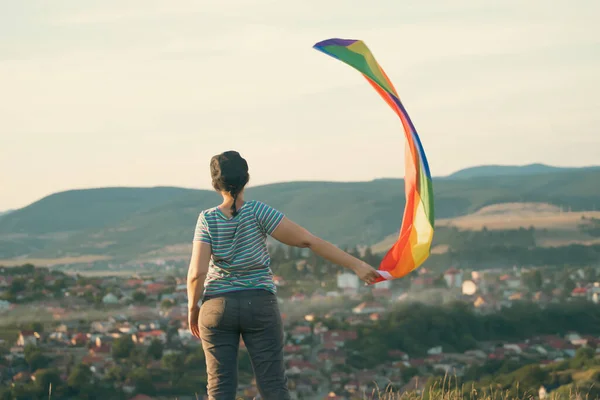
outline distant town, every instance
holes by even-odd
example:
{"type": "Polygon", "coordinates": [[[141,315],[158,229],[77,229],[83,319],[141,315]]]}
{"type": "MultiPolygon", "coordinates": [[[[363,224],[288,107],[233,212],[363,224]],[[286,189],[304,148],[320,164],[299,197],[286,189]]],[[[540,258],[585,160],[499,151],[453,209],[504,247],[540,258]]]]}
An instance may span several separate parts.
{"type": "MultiPolygon", "coordinates": [[[[563,304],[583,304],[597,309],[600,301],[600,269],[597,265],[584,268],[563,269],[523,268],[467,270],[455,267],[436,273],[423,267],[403,279],[379,283],[371,287],[364,286],[355,275],[298,254],[283,255],[287,276],[279,269],[274,277],[285,324],[287,372],[295,399],[361,399],[378,388],[392,387],[397,392],[422,392],[431,377],[447,375],[460,377],[474,373],[473,369],[491,362],[507,361],[537,365],[544,368],[573,359],[581,348],[591,349],[600,358],[600,326],[595,326],[596,334],[579,332],[576,326],[566,328],[564,334],[537,334],[512,340],[477,341],[452,348],[436,345],[418,351],[410,348],[384,348],[380,360],[367,361],[369,349],[356,344],[367,339],[364,329],[381,329],[385,320],[400,307],[416,303],[437,307],[455,303],[465,305],[475,319],[500,313],[518,304],[532,304],[542,309],[563,304]]],[[[169,262],[159,261],[154,265],[173,272],[154,276],[121,276],[87,277],[29,265],[0,269],[0,312],[3,320],[0,344],[0,380],[5,399],[36,398],[52,384],[57,398],[76,398],[87,391],[112,393],[110,398],[137,399],[203,398],[205,391],[204,360],[200,342],[191,336],[187,324],[187,303],[185,267],[168,267],[169,262]]],[[[257,396],[248,357],[242,340],[240,344],[240,395],[247,400],[257,396]]],[[[373,332],[371,341],[380,340],[373,332]]],[[[540,392],[551,390],[540,385],[540,392]]]]}

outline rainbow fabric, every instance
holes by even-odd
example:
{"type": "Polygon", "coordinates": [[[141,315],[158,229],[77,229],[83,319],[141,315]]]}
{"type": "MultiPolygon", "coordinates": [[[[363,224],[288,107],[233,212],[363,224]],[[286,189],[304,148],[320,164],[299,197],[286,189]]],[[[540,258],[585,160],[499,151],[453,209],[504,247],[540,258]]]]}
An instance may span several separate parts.
{"type": "Polygon", "coordinates": [[[314,44],[314,48],[351,66],[360,72],[400,118],[404,129],[406,139],[405,154],[405,192],[406,202],[399,237],[383,259],[378,270],[381,278],[377,281],[390,280],[403,277],[420,266],[429,257],[434,230],[434,202],[432,181],[426,156],[416,130],[393,85],[364,42],[359,40],[335,39],[330,39],[314,44]]]}

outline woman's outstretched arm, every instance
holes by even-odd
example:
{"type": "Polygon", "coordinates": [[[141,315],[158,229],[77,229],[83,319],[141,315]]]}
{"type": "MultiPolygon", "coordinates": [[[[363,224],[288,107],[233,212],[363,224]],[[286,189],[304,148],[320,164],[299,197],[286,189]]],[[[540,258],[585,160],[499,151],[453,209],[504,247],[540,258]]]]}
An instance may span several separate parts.
{"type": "Polygon", "coordinates": [[[316,254],[333,263],[349,269],[356,273],[360,279],[370,284],[374,283],[380,276],[374,268],[361,260],[345,252],[334,245],[312,234],[307,230],[299,225],[284,217],[277,227],[273,232],[271,236],[282,243],[291,246],[303,248],[308,248],[316,254]]]}
{"type": "Polygon", "coordinates": [[[188,308],[188,322],[191,333],[196,337],[200,337],[198,324],[199,308],[198,303],[204,289],[204,282],[208,272],[211,253],[211,245],[200,241],[194,241],[193,244],[192,254],[189,266],[187,278],[188,308]]]}

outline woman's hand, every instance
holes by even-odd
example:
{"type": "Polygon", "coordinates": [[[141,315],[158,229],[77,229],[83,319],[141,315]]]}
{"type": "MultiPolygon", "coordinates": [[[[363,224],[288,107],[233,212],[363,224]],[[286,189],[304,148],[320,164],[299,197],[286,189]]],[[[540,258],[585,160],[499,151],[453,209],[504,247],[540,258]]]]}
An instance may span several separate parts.
{"type": "Polygon", "coordinates": [[[199,314],[200,308],[196,306],[188,310],[188,323],[189,329],[193,336],[197,338],[200,338],[199,326],[199,314]]]}
{"type": "Polygon", "coordinates": [[[368,264],[364,262],[360,261],[352,269],[358,276],[360,279],[368,284],[374,284],[378,280],[380,276],[374,268],[368,264]]]}

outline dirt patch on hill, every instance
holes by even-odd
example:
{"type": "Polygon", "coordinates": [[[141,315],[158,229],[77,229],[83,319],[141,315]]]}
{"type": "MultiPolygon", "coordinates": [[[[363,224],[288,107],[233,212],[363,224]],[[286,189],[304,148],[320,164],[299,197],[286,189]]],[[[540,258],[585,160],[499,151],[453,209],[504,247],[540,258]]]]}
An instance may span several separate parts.
{"type": "MultiPolygon", "coordinates": [[[[595,238],[581,231],[580,226],[590,223],[591,218],[600,219],[600,211],[590,211],[572,212],[550,204],[542,203],[505,203],[487,206],[471,214],[455,218],[439,219],[435,221],[436,227],[455,227],[461,230],[482,230],[484,227],[489,230],[509,230],[533,227],[536,231],[536,244],[541,247],[562,246],[573,244],[593,245],[600,244],[600,238],[595,238]]],[[[374,253],[385,253],[393,244],[399,235],[395,233],[372,247],[374,253]]],[[[431,253],[436,254],[443,253],[448,250],[448,246],[440,244],[432,248],[431,253]]]]}
{"type": "Polygon", "coordinates": [[[571,212],[549,204],[541,203],[507,203],[485,207],[475,213],[460,217],[436,220],[436,226],[454,226],[460,229],[471,230],[481,230],[484,226],[488,229],[515,229],[533,227],[537,229],[552,229],[574,231],[579,231],[579,225],[587,223],[586,219],[593,218],[600,218],[600,211],[593,211],[571,212]]]}

